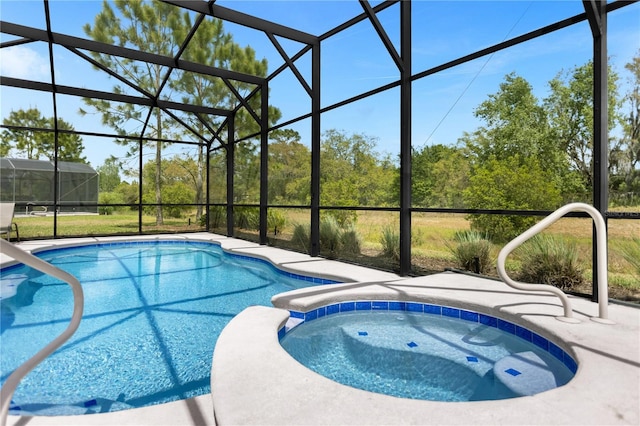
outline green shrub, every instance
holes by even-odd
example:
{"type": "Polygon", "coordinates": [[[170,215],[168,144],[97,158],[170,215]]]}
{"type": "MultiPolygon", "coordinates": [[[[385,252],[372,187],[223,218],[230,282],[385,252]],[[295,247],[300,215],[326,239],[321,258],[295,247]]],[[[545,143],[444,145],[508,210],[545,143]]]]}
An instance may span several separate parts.
{"type": "MultiPolygon", "coordinates": [[[[497,159],[494,155],[482,163],[474,167],[469,178],[469,185],[463,192],[463,197],[467,208],[474,209],[493,209],[518,210],[543,209],[553,210],[561,205],[562,197],[550,170],[545,170],[539,163],[537,159],[530,157],[522,158],[518,155],[497,159]]],[[[485,234],[494,242],[504,242],[512,239],[532,226],[539,220],[535,217],[514,215],[472,214],[467,217],[471,222],[471,228],[485,234]]]]}
{"type": "Polygon", "coordinates": [[[636,237],[629,242],[621,246],[622,255],[625,260],[632,266],[635,271],[637,276],[640,277],[640,237],[636,237]]]}
{"type": "Polygon", "coordinates": [[[323,212],[323,217],[330,217],[334,219],[340,228],[345,228],[356,224],[357,220],[357,212],[353,210],[327,210],[323,212]]]}
{"type": "Polygon", "coordinates": [[[205,213],[201,215],[198,221],[198,225],[202,227],[206,226],[207,221],[207,217],[208,217],[207,213],[205,213]]]}
{"type": "Polygon", "coordinates": [[[472,230],[477,232],[486,234],[490,241],[498,243],[508,242],[536,224],[538,219],[534,217],[511,215],[472,214],[467,217],[470,221],[472,230]]]}
{"type": "MultiPolygon", "coordinates": [[[[194,191],[188,186],[182,182],[178,182],[171,185],[167,185],[162,188],[162,196],[163,202],[174,204],[186,204],[193,203],[195,196],[194,191]]],[[[171,218],[178,218],[182,217],[184,213],[189,212],[192,208],[191,206],[171,205],[163,205],[163,214],[171,218]]]]}
{"type": "MultiPolygon", "coordinates": [[[[341,253],[359,254],[361,250],[362,239],[353,225],[343,230],[332,216],[326,216],[321,219],[320,226],[320,250],[329,257],[333,257],[341,253]]],[[[293,235],[291,241],[299,247],[306,253],[310,252],[309,244],[310,244],[310,224],[295,224],[293,230],[293,235]]]]}
{"type": "Polygon", "coordinates": [[[310,224],[295,224],[293,231],[292,242],[298,245],[304,252],[308,253],[310,252],[309,248],[310,240],[310,224]]]}
{"type": "MultiPolygon", "coordinates": [[[[136,183],[130,184],[126,182],[121,182],[113,191],[121,196],[125,204],[138,204],[138,195],[139,187],[136,183]]],[[[137,210],[137,206],[131,206],[129,210],[137,210]]]]}
{"type": "MultiPolygon", "coordinates": [[[[116,192],[100,192],[98,202],[100,204],[123,204],[124,200],[121,194],[116,192]]],[[[114,213],[119,207],[115,206],[100,206],[98,209],[99,214],[104,215],[110,215],[114,213]]]]}
{"type": "Polygon", "coordinates": [[[482,274],[486,273],[489,269],[493,261],[491,254],[491,243],[485,235],[477,231],[471,230],[455,232],[453,239],[454,243],[452,244],[445,242],[449,250],[454,256],[458,266],[463,269],[482,274]]]}
{"type": "Polygon", "coordinates": [[[553,285],[563,290],[569,290],[574,287],[583,284],[585,280],[578,259],[577,247],[574,243],[565,242],[558,238],[543,234],[538,234],[521,246],[519,252],[522,260],[518,277],[520,281],[553,285]]]}
{"type": "Polygon", "coordinates": [[[424,244],[425,240],[425,234],[423,228],[413,227],[412,226],[411,233],[411,241],[412,245],[416,246],[420,246],[424,244]]]}
{"type": "MultiPolygon", "coordinates": [[[[192,207],[185,204],[192,204],[195,197],[195,191],[183,182],[177,182],[170,185],[164,185],[161,190],[161,195],[162,203],[167,203],[162,205],[163,217],[178,218],[182,217],[184,213],[191,211],[192,207]]],[[[143,207],[143,213],[147,215],[155,215],[157,210],[156,201],[156,194],[149,186],[143,196],[143,204],[148,204],[143,207]]]]}
{"type": "Polygon", "coordinates": [[[380,241],[382,245],[384,255],[393,259],[399,262],[400,256],[400,239],[399,234],[392,226],[386,226],[382,229],[382,233],[380,241]]]}
{"type": "Polygon", "coordinates": [[[268,231],[273,230],[273,235],[277,235],[281,232],[284,227],[286,223],[286,217],[281,211],[269,209],[267,212],[267,227],[268,231]]]}
{"type": "Polygon", "coordinates": [[[255,207],[236,207],[234,210],[234,223],[236,227],[251,230],[259,230],[259,208],[255,207]]]}
{"type": "Polygon", "coordinates": [[[341,234],[341,230],[336,219],[331,216],[325,216],[320,222],[320,247],[321,251],[328,251],[330,255],[334,255],[339,252],[340,248],[341,234]]]}
{"type": "MultiPolygon", "coordinates": [[[[208,213],[210,216],[210,220],[209,224],[212,229],[219,228],[223,226],[226,222],[226,206],[211,206],[208,211],[208,213]]],[[[207,214],[203,214],[200,219],[200,226],[206,226],[207,214]]]]}
{"type": "Polygon", "coordinates": [[[361,238],[356,229],[355,226],[352,225],[345,229],[342,233],[340,237],[340,243],[342,250],[342,252],[354,254],[360,254],[361,248],[362,243],[361,238]]]}

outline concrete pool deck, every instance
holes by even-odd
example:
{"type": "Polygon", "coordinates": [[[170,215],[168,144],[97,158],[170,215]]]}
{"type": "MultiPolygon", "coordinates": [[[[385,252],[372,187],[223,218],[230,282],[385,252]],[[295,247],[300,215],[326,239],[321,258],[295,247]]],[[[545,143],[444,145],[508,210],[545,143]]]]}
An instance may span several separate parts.
{"type": "MultiPolygon", "coordinates": [[[[579,324],[567,324],[554,318],[563,314],[561,304],[556,297],[514,290],[500,282],[451,272],[416,278],[405,278],[389,273],[287,251],[208,233],[131,237],[89,238],[23,242],[17,246],[29,251],[58,246],[111,241],[171,239],[188,239],[219,242],[225,250],[269,260],[289,272],[329,278],[340,278],[348,283],[302,289],[272,298],[275,307],[250,307],[234,318],[220,335],[214,354],[212,394],[166,404],[110,413],[81,416],[37,417],[9,416],[8,425],[202,425],[225,424],[287,425],[310,424],[567,424],[640,424],[640,308],[609,304],[609,318],[617,324],[607,325],[591,321],[598,313],[598,305],[582,298],[570,297],[579,324]],[[310,371],[291,358],[278,343],[277,331],[288,319],[288,309],[304,312],[330,303],[353,300],[404,300],[458,307],[503,318],[523,325],[557,343],[577,360],[579,367],[575,378],[565,386],[533,396],[499,401],[448,403],[402,399],[358,390],[331,381],[310,371]]],[[[11,260],[1,253],[0,263],[4,265],[11,260]]]]}

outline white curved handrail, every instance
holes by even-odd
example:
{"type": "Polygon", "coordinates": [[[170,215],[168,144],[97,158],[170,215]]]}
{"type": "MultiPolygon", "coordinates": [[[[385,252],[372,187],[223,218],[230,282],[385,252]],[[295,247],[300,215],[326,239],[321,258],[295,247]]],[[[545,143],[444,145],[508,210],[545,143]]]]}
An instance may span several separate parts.
{"type": "Polygon", "coordinates": [[[9,256],[16,260],[41,272],[45,273],[68,283],[72,288],[74,299],[74,308],[70,323],[66,329],[57,337],[32,357],[16,369],[8,378],[0,390],[0,408],[1,422],[2,426],[6,426],[7,418],[12,397],[21,380],[36,366],[63,344],[72,336],[79,326],[82,317],[84,301],[83,292],[82,288],[78,280],[70,274],[50,264],[39,258],[16,247],[11,243],[0,238],[0,252],[9,256]]]}
{"type": "Polygon", "coordinates": [[[506,272],[505,265],[506,258],[513,250],[533,236],[543,230],[566,214],[573,211],[580,211],[588,213],[592,217],[596,229],[598,293],[599,301],[599,318],[592,320],[604,323],[613,324],[608,318],[608,295],[607,272],[607,243],[605,222],[599,211],[592,206],[584,203],[570,203],[558,209],[511,241],[500,251],[497,262],[497,270],[500,277],[507,285],[520,290],[531,291],[543,291],[552,293],[558,296],[563,304],[564,316],[557,319],[567,322],[580,322],[574,318],[571,303],[566,294],[556,287],[549,285],[523,283],[512,280],[506,272]]]}

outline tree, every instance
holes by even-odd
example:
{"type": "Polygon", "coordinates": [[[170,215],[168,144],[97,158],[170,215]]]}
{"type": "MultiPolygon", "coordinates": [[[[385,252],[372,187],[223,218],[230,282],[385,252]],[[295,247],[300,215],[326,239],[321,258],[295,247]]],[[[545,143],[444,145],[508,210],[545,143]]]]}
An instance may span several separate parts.
{"type": "MultiPolygon", "coordinates": [[[[438,144],[431,146],[424,146],[421,150],[413,149],[412,156],[412,205],[418,207],[462,207],[461,192],[465,187],[468,174],[468,161],[463,157],[462,152],[459,148],[438,144]]],[[[399,194],[399,176],[396,185],[399,194]]]]}
{"type": "Polygon", "coordinates": [[[112,192],[120,184],[121,180],[119,173],[120,167],[118,160],[113,156],[106,159],[103,165],[97,167],[96,170],[99,174],[99,188],[100,192],[112,192]]]}
{"type": "Polygon", "coordinates": [[[227,198],[227,186],[226,173],[227,169],[226,160],[226,152],[222,149],[217,149],[209,153],[209,174],[211,182],[209,188],[209,197],[211,203],[226,203],[227,198]]]}
{"type": "MultiPolygon", "coordinates": [[[[146,52],[172,57],[179,47],[172,34],[180,23],[175,7],[166,3],[156,1],[146,2],[119,0],[115,2],[118,13],[111,7],[109,2],[104,1],[102,10],[95,18],[94,25],[86,24],[83,28],[86,34],[93,39],[104,43],[137,48],[146,52]]],[[[166,72],[164,66],[149,63],[142,67],[137,61],[95,52],[91,52],[96,60],[118,74],[124,76],[132,83],[153,96],[158,94],[166,72]]],[[[133,135],[140,136],[138,127],[131,122],[141,124],[145,123],[149,111],[147,107],[127,103],[123,104],[101,100],[84,98],[85,103],[102,116],[102,122],[115,130],[120,136],[133,135]]],[[[156,225],[162,225],[161,161],[163,144],[159,141],[175,132],[172,121],[166,120],[159,108],[153,108],[153,120],[148,120],[148,128],[145,136],[159,140],[146,144],[155,147],[155,173],[154,186],[156,210],[156,225]]],[[[133,142],[129,139],[120,139],[115,142],[129,147],[129,156],[141,155],[137,141],[133,142]]],[[[116,84],[113,89],[116,94],[128,92],[122,85],[116,84]]],[[[81,109],[80,114],[87,114],[85,110],[81,109]]]]}
{"type": "MultiPolygon", "coordinates": [[[[54,118],[45,118],[37,108],[31,108],[26,110],[11,111],[10,115],[3,120],[3,125],[30,128],[35,130],[30,130],[14,128],[7,129],[2,132],[2,140],[0,144],[0,156],[16,155],[29,159],[39,159],[46,158],[53,162],[55,158],[54,118]],[[51,129],[49,131],[43,129],[51,129]]],[[[82,154],[84,147],[81,137],[72,133],[58,133],[58,160],[65,161],[86,163],[86,159],[82,154]]],[[[73,126],[59,117],[57,123],[59,130],[74,131],[73,126]]]]}
{"type": "MultiPolygon", "coordinates": [[[[227,69],[256,76],[266,77],[268,68],[266,59],[257,60],[253,49],[249,46],[242,48],[233,41],[232,35],[224,32],[223,21],[214,18],[202,21],[182,56],[183,59],[215,67],[227,69]]],[[[196,105],[212,106],[225,109],[234,109],[239,100],[227,84],[233,84],[220,78],[189,72],[178,72],[177,77],[170,82],[170,87],[181,93],[183,102],[196,105]]],[[[248,111],[242,107],[234,117],[236,136],[240,136],[240,131],[244,134],[252,134],[259,131],[259,125],[248,111]]],[[[200,136],[212,137],[205,122],[213,129],[222,124],[221,117],[190,117],[185,118],[200,136]]],[[[195,175],[196,203],[203,203],[204,147],[201,143],[198,148],[197,159],[197,174],[195,175]]],[[[176,26],[173,33],[176,43],[183,41],[193,25],[190,14],[186,12],[180,16],[180,25],[176,26]]],[[[255,87],[251,84],[235,81],[232,87],[244,97],[255,87]]],[[[269,107],[269,123],[273,125],[280,117],[280,111],[273,107],[269,107]]],[[[249,105],[260,115],[259,102],[260,98],[259,94],[249,100],[249,105]]],[[[201,206],[198,206],[197,219],[201,216],[201,206]]]]}
{"type": "Polygon", "coordinates": [[[432,200],[433,206],[438,206],[454,208],[464,208],[463,190],[468,187],[469,183],[470,166],[468,160],[460,149],[457,149],[444,156],[437,162],[433,165],[434,184],[434,188],[432,192],[432,200]]]}
{"type": "MultiPolygon", "coordinates": [[[[139,195],[139,186],[137,182],[130,183],[123,181],[115,188],[113,192],[119,195],[123,201],[124,204],[137,204],[139,195]]],[[[137,210],[137,206],[131,206],[131,210],[137,210]]]]}
{"type": "MultiPolygon", "coordinates": [[[[549,172],[542,167],[535,157],[530,157],[523,160],[517,154],[505,159],[489,158],[482,167],[476,169],[470,178],[470,183],[468,188],[464,190],[463,194],[467,208],[488,209],[522,210],[537,209],[554,209],[562,199],[559,189],[554,185],[549,172]]],[[[515,237],[536,223],[537,219],[528,216],[478,215],[471,215],[472,229],[478,230],[485,234],[494,241],[507,241],[515,237]]]]}
{"type": "MultiPolygon", "coordinates": [[[[162,191],[163,199],[167,201],[167,204],[192,204],[195,196],[195,191],[192,185],[192,176],[189,172],[189,162],[177,156],[161,161],[162,191]]],[[[146,182],[155,180],[155,162],[149,161],[143,166],[143,203],[152,204],[155,196],[152,189],[153,185],[145,185],[146,182]]],[[[165,213],[170,217],[181,217],[182,213],[189,211],[191,206],[169,205],[164,205],[165,213]]],[[[146,212],[150,212],[154,209],[146,208],[146,212]]],[[[190,167],[196,166],[191,162],[190,167]]]]}
{"type": "MultiPolygon", "coordinates": [[[[549,97],[544,100],[544,106],[548,114],[553,138],[560,146],[561,150],[567,154],[571,169],[578,173],[585,190],[590,193],[593,186],[593,64],[591,60],[586,64],[574,68],[567,72],[562,72],[549,82],[551,93],[549,97]]],[[[619,121],[619,102],[617,90],[618,75],[609,67],[608,76],[608,129],[610,133],[619,121]]]]}
{"type": "Polygon", "coordinates": [[[471,159],[474,165],[479,165],[491,158],[503,158],[517,156],[523,161],[531,157],[538,158],[543,168],[560,173],[567,165],[564,154],[557,146],[551,135],[545,110],[539,103],[533,92],[532,87],[524,78],[512,73],[505,76],[504,81],[500,84],[498,92],[492,94],[475,110],[474,115],[485,122],[487,126],[479,128],[473,135],[465,135],[462,140],[465,144],[471,159]]]}
{"type": "Polygon", "coordinates": [[[244,141],[235,145],[234,168],[235,175],[234,180],[234,202],[241,203],[257,203],[260,199],[260,164],[259,145],[251,141],[244,141]]]}
{"type": "Polygon", "coordinates": [[[348,135],[341,131],[332,129],[325,132],[321,144],[321,204],[325,205],[346,206],[379,206],[386,205],[389,201],[389,194],[393,193],[393,185],[396,168],[388,157],[381,157],[375,150],[377,139],[363,134],[348,135]]]}
{"type": "MultiPolygon", "coordinates": [[[[101,13],[96,17],[94,26],[84,25],[85,32],[95,40],[123,46],[132,46],[144,51],[160,55],[173,57],[194,26],[188,12],[179,13],[174,6],[159,1],[143,2],[121,1],[115,1],[118,14],[105,1],[101,13]]],[[[256,61],[254,50],[249,47],[243,48],[234,43],[231,36],[223,32],[222,22],[217,19],[205,19],[200,25],[182,54],[181,59],[264,77],[267,71],[267,60],[256,61]]],[[[227,83],[242,94],[254,88],[245,83],[234,83],[212,76],[177,70],[170,74],[169,88],[178,92],[175,96],[182,96],[183,102],[232,110],[238,101],[227,83]]],[[[164,138],[189,136],[199,143],[197,157],[198,170],[195,183],[195,202],[200,205],[203,201],[204,150],[213,136],[209,130],[217,127],[223,121],[217,117],[190,116],[181,118],[189,124],[190,129],[179,126],[177,122],[164,116],[160,109],[154,108],[154,119],[148,123],[149,130],[145,136],[160,140],[164,138]]],[[[157,96],[167,72],[161,65],[149,64],[142,68],[136,61],[95,53],[94,57],[109,68],[126,77],[146,93],[157,96]]],[[[105,101],[86,99],[87,103],[102,115],[104,123],[117,130],[120,135],[136,134],[130,121],[145,122],[149,110],[129,104],[121,105],[105,101]]],[[[155,147],[156,173],[154,182],[157,224],[162,224],[161,165],[163,144],[159,141],[149,144],[155,147]]],[[[237,134],[257,128],[257,124],[248,111],[241,109],[235,116],[237,134]]],[[[131,147],[130,155],[139,155],[137,142],[123,139],[118,142],[131,147]]],[[[259,112],[260,96],[254,96],[248,103],[259,112]]],[[[278,119],[280,114],[275,108],[270,108],[270,123],[278,119]]],[[[113,88],[118,93],[124,93],[124,88],[118,85],[113,88]]],[[[196,215],[202,215],[200,206],[196,215]]],[[[242,151],[244,147],[240,147],[236,152],[242,151]]]]}
{"type": "Polygon", "coordinates": [[[269,202],[276,204],[309,204],[310,198],[311,154],[309,148],[301,143],[299,133],[290,129],[272,131],[269,136],[270,140],[269,149],[269,202]]]}
{"type": "Polygon", "coordinates": [[[613,164],[612,182],[612,188],[617,194],[620,202],[627,203],[637,203],[640,198],[640,51],[629,63],[625,64],[625,69],[631,73],[630,79],[630,88],[625,98],[628,110],[622,121],[623,127],[623,135],[616,145],[610,159],[613,164]]]}
{"type": "MultiPolygon", "coordinates": [[[[469,186],[463,192],[466,207],[481,209],[508,209],[519,210],[556,208],[561,202],[561,189],[566,184],[568,167],[565,155],[552,136],[544,109],[539,104],[528,81],[514,74],[508,74],[498,91],[481,104],[474,114],[487,124],[471,134],[465,134],[460,141],[466,150],[470,164],[469,186]]],[[[470,215],[472,227],[490,235],[493,239],[507,239],[518,234],[534,223],[535,219],[522,216],[470,215]]]]}

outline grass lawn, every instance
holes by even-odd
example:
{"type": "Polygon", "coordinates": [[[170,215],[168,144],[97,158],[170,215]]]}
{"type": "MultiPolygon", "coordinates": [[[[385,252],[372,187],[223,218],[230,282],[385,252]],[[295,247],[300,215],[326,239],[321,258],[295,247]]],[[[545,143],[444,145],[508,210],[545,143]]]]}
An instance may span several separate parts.
{"type": "MultiPolygon", "coordinates": [[[[110,215],[60,215],[57,219],[57,226],[58,236],[111,235],[138,233],[138,212],[127,212],[110,215]]],[[[143,233],[195,231],[205,228],[199,226],[195,221],[195,215],[183,218],[164,218],[164,225],[156,226],[155,216],[143,215],[142,224],[143,233]],[[191,218],[191,224],[188,223],[191,218]]],[[[53,236],[53,216],[23,216],[14,218],[19,227],[21,238],[48,238],[53,236]]]]}

